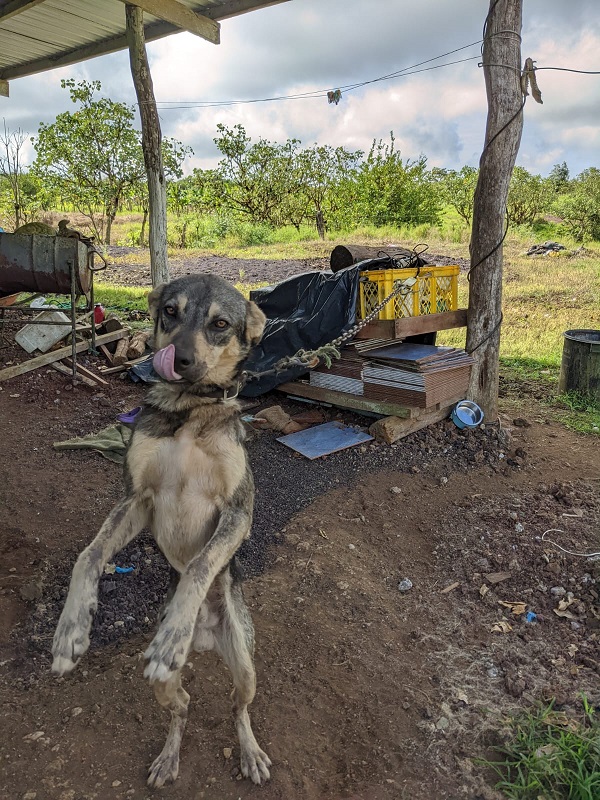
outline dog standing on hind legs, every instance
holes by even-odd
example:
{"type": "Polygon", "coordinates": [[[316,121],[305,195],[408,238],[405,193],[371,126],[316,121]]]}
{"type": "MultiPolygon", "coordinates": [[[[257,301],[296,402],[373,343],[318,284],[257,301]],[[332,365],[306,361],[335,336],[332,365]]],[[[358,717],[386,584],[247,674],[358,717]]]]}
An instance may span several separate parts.
{"type": "Polygon", "coordinates": [[[75,562],[67,598],[53,640],[53,671],[60,675],[70,672],[88,648],[92,618],[97,606],[98,584],[106,563],[147,525],[177,576],[154,638],[145,653],[147,663],[144,674],[153,685],[158,703],[171,712],[171,724],[163,750],[150,767],[148,784],[157,788],[178,777],[180,745],[186,722],[189,696],[181,684],[181,671],[191,650],[217,650],[233,674],[233,706],[241,753],[241,773],[258,784],[270,778],[271,761],[255,740],[247,710],[255,695],[254,632],[235,566],[235,553],[250,533],[255,489],[244,446],[244,432],[235,398],[239,389],[243,365],[252,347],[260,341],[266,316],[224,280],[212,275],[186,276],[156,288],[149,294],[149,307],[154,320],[155,368],[162,380],[149,391],[148,401],[135,424],[125,463],[125,497],[113,508],[96,537],[75,562]]]}

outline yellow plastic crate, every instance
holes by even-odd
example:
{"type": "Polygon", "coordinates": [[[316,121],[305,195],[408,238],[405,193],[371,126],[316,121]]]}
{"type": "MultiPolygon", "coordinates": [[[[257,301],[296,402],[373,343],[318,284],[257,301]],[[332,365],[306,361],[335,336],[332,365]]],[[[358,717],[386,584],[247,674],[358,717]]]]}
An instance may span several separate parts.
{"type": "MultiPolygon", "coordinates": [[[[458,265],[440,266],[427,265],[422,267],[416,283],[408,294],[395,296],[379,313],[378,319],[387,320],[458,310],[458,277],[460,269],[458,265]]],[[[358,318],[363,319],[386,297],[395,289],[399,282],[415,276],[415,267],[405,269],[367,270],[360,273],[358,318]]]]}

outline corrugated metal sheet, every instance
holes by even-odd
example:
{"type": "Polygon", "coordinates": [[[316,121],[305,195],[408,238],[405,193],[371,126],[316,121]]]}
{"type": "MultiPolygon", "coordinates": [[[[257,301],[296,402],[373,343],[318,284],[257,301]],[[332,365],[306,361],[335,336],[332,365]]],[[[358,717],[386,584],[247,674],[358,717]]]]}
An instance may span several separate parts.
{"type": "MultiPolygon", "coordinates": [[[[0,4],[0,79],[11,79],[125,48],[125,4],[117,0],[11,0],[0,4]]],[[[178,0],[197,13],[219,20],[288,0],[178,0]]],[[[175,26],[148,14],[143,13],[147,40],[159,38],[180,31],[175,26]]]]}

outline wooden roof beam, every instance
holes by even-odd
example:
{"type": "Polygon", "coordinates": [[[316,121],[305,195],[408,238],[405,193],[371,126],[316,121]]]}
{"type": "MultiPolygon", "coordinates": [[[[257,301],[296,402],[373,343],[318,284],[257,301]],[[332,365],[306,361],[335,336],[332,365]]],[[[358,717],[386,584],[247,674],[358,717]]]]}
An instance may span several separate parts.
{"type": "Polygon", "coordinates": [[[0,79],[0,96],[7,97],[9,97],[9,82],[5,80],[0,79]]]}
{"type": "Polygon", "coordinates": [[[8,2],[3,3],[0,7],[0,22],[4,21],[11,17],[28,10],[43,2],[45,0],[8,0],[8,2]]]}
{"type": "Polygon", "coordinates": [[[289,0],[263,0],[262,2],[255,0],[228,0],[216,7],[211,7],[210,12],[207,8],[206,14],[211,16],[217,12],[219,20],[230,18],[252,11],[258,10],[280,4],[284,2],[289,2],[289,0]]]}
{"type": "Polygon", "coordinates": [[[143,11],[215,44],[220,44],[220,23],[197,13],[177,0],[121,0],[125,4],[134,5],[143,11]]]}

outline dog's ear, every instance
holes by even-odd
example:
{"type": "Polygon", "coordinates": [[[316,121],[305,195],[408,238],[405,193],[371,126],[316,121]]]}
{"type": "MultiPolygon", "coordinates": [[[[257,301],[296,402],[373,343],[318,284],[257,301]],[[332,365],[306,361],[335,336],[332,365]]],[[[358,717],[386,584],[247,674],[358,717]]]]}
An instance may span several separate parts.
{"type": "Polygon", "coordinates": [[[253,301],[247,301],[247,307],[245,333],[246,341],[253,347],[259,343],[266,323],[266,316],[253,301]]]}
{"type": "Polygon", "coordinates": [[[153,319],[156,320],[158,316],[158,312],[161,298],[164,287],[168,284],[162,283],[156,286],[148,295],[148,304],[150,313],[153,319]]]}

